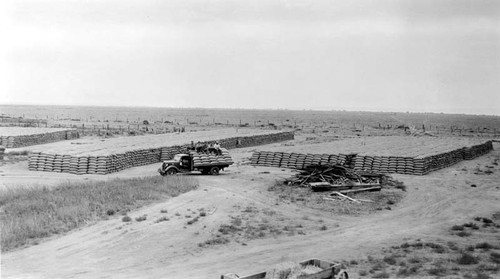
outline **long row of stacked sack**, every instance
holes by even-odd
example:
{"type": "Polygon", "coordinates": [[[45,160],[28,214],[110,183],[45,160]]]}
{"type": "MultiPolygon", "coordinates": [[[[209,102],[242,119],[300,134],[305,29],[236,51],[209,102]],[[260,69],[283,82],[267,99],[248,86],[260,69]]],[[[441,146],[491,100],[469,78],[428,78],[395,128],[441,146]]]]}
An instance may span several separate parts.
{"type": "MultiPolygon", "coordinates": [[[[179,146],[169,146],[160,148],[135,150],[118,154],[104,155],[84,155],[50,154],[38,152],[31,153],[29,156],[28,166],[29,170],[34,171],[64,172],[75,174],[107,174],[129,168],[144,165],[156,163],[173,158],[175,154],[189,152],[190,144],[179,146]]],[[[218,140],[224,148],[234,148],[252,146],[276,142],[293,139],[294,136],[293,131],[273,134],[242,137],[236,137],[218,140]]]]}
{"type": "Polygon", "coordinates": [[[64,130],[62,131],[50,132],[38,134],[23,135],[13,136],[0,136],[0,144],[8,148],[16,148],[42,144],[72,139],[79,138],[79,134],[77,130],[64,130]]]}
{"type": "Polygon", "coordinates": [[[395,173],[415,175],[424,175],[436,170],[451,166],[463,160],[470,160],[483,155],[493,150],[492,142],[489,141],[478,145],[457,149],[450,152],[436,154],[429,156],[406,157],[386,156],[361,156],[354,154],[306,154],[262,151],[258,152],[254,152],[250,160],[252,165],[266,166],[299,169],[303,169],[309,165],[315,165],[319,164],[324,165],[333,164],[342,165],[359,170],[364,170],[382,173],[395,173]]]}
{"type": "Polygon", "coordinates": [[[315,165],[319,164],[324,165],[332,164],[352,166],[352,159],[355,154],[306,154],[296,153],[276,152],[263,151],[259,152],[254,152],[250,160],[252,165],[258,165],[274,167],[279,167],[295,169],[303,169],[309,165],[315,165]]]}

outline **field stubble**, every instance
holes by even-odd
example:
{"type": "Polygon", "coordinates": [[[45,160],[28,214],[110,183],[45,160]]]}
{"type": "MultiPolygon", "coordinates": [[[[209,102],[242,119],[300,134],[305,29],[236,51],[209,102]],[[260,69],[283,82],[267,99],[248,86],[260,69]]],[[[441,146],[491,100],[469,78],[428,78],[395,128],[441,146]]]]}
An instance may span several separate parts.
{"type": "Polygon", "coordinates": [[[54,188],[44,187],[20,187],[3,189],[0,194],[1,224],[1,245],[2,251],[8,251],[24,245],[38,244],[41,239],[54,235],[64,233],[76,228],[93,223],[119,213],[125,215],[129,211],[152,202],[177,196],[183,193],[197,188],[198,182],[193,178],[181,176],[169,177],[156,176],[127,179],[115,179],[107,181],[79,182],[65,182],[54,188]]]}

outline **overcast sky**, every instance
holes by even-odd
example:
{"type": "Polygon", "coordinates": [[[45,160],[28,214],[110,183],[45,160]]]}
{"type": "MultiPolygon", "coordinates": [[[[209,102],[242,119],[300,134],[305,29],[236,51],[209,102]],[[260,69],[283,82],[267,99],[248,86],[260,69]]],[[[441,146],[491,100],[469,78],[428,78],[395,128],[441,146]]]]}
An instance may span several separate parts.
{"type": "Polygon", "coordinates": [[[286,1],[282,0],[182,1],[156,0],[89,0],[83,1],[61,0],[2,0],[2,65],[3,82],[0,94],[0,104],[51,104],[196,107],[324,109],[468,113],[500,115],[500,0],[464,0],[309,0],[286,1]]]}

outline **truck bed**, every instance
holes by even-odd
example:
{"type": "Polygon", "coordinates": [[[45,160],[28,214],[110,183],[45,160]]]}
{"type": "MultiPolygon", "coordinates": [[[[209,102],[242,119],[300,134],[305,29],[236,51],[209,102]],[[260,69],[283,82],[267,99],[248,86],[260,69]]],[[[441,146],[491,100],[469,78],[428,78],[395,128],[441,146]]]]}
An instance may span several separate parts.
{"type": "Polygon", "coordinates": [[[229,153],[226,149],[222,148],[221,147],[222,154],[220,155],[216,155],[212,153],[204,152],[194,152],[194,151],[190,153],[193,159],[193,165],[195,168],[209,166],[228,166],[233,164],[234,163],[229,153]]]}
{"type": "MultiPolygon", "coordinates": [[[[296,278],[301,279],[318,279],[337,278],[336,276],[341,272],[345,272],[342,267],[340,263],[333,263],[317,259],[311,259],[298,263],[303,267],[311,265],[318,267],[323,270],[316,273],[307,275],[303,275],[296,278]]],[[[238,277],[233,277],[229,275],[222,275],[220,279],[230,279],[234,278],[245,279],[261,279],[266,278],[267,272],[263,272],[255,274],[241,277],[237,276],[238,277]]]]}

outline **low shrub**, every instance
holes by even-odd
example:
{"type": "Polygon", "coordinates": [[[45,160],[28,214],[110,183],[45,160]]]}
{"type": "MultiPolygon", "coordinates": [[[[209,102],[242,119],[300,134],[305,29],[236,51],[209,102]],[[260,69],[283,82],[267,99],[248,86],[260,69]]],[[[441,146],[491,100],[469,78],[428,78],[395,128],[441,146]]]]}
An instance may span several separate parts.
{"type": "Polygon", "coordinates": [[[490,254],[490,258],[492,262],[499,264],[500,264],[500,253],[494,252],[490,254]]]}
{"type": "Polygon", "coordinates": [[[472,222],[468,223],[467,223],[462,226],[467,227],[472,229],[477,230],[479,229],[479,226],[476,224],[472,222]]]}
{"type": "Polygon", "coordinates": [[[211,239],[207,240],[203,243],[199,243],[198,246],[200,247],[204,247],[212,245],[221,245],[229,243],[231,241],[227,238],[223,237],[218,237],[211,239]]]}
{"type": "Polygon", "coordinates": [[[390,265],[396,265],[397,261],[396,258],[396,256],[392,255],[390,256],[385,256],[383,259],[384,262],[390,265]]]}
{"type": "Polygon", "coordinates": [[[471,235],[471,233],[469,233],[471,232],[461,231],[457,233],[457,236],[463,237],[467,237],[471,235]]]}
{"type": "Polygon", "coordinates": [[[479,262],[477,257],[476,257],[471,254],[465,252],[461,253],[461,254],[457,260],[457,263],[461,265],[469,265],[476,264],[479,262]]]}
{"type": "Polygon", "coordinates": [[[453,226],[452,226],[451,230],[456,231],[463,231],[465,229],[463,225],[455,225],[453,226]]]}
{"type": "Polygon", "coordinates": [[[483,243],[477,243],[475,247],[479,249],[482,249],[487,250],[494,249],[497,247],[491,244],[486,242],[481,242],[483,243]]]}
{"type": "Polygon", "coordinates": [[[164,216],[160,218],[155,221],[155,223],[161,223],[159,222],[169,221],[170,219],[168,217],[164,216]]]}
{"type": "Polygon", "coordinates": [[[372,278],[390,278],[390,273],[389,275],[386,271],[382,271],[382,272],[377,273],[372,276],[372,278]]]}
{"type": "Polygon", "coordinates": [[[428,274],[434,276],[442,276],[446,274],[447,273],[447,269],[445,267],[441,266],[437,266],[428,270],[428,274]]]}

